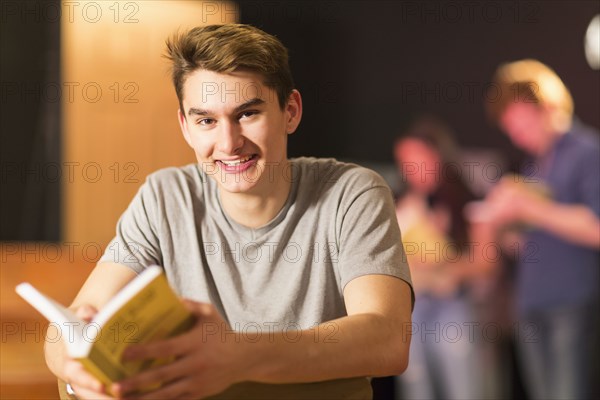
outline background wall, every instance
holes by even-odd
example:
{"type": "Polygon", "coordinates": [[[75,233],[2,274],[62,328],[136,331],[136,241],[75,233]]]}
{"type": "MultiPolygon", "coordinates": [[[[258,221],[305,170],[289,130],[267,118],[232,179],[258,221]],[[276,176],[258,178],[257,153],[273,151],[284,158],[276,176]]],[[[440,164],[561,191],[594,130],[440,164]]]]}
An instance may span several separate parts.
{"type": "MultiPolygon", "coordinates": [[[[93,24],[81,18],[72,22],[65,18],[61,20],[61,61],[63,82],[74,82],[74,97],[62,96],[63,126],[63,174],[73,172],[62,179],[63,211],[62,239],[66,241],[82,243],[97,243],[103,248],[114,235],[116,221],[127,206],[146,176],[157,169],[194,162],[195,156],[183,138],[177,120],[178,103],[171,81],[168,62],[164,59],[165,39],[179,29],[187,29],[200,24],[236,22],[237,15],[233,12],[225,13],[225,9],[236,10],[225,2],[161,1],[106,3],[97,10],[106,15],[93,24]],[[213,14],[206,14],[213,6],[217,8],[213,14]]],[[[88,18],[98,14],[90,10],[88,18]]]]}
{"type": "Polygon", "coordinates": [[[576,105],[576,113],[587,123],[600,127],[600,74],[589,67],[585,59],[583,43],[585,31],[593,16],[600,11],[600,2],[596,1],[323,1],[241,2],[241,22],[254,24],[279,37],[290,49],[292,70],[305,102],[305,114],[299,130],[290,140],[291,155],[307,154],[392,162],[390,144],[417,112],[432,112],[442,117],[453,127],[460,142],[470,146],[499,148],[510,156],[518,156],[504,136],[487,123],[482,105],[486,88],[498,63],[524,58],[536,58],[554,68],[572,92],[576,105]]]}
{"type": "Polygon", "coordinates": [[[86,1],[73,8],[54,1],[2,1],[1,69],[2,81],[0,131],[2,162],[1,176],[0,240],[93,240],[104,243],[112,233],[116,219],[147,173],[161,166],[183,164],[194,159],[179,136],[174,114],[176,105],[162,53],[164,37],[173,29],[199,23],[227,22],[239,14],[242,22],[254,24],[278,36],[290,49],[292,71],[304,99],[305,115],[297,133],[290,138],[290,155],[330,156],[372,163],[392,163],[391,144],[416,114],[429,111],[444,118],[454,129],[461,145],[498,149],[514,164],[521,156],[502,134],[485,120],[482,103],[491,77],[498,63],[526,57],[536,57],[554,68],[570,88],[576,101],[576,113],[587,123],[600,127],[600,75],[586,64],[582,42],[589,20],[600,11],[599,1],[360,1],[244,1],[225,3],[209,1],[139,1],[114,3],[86,1]],[[198,7],[198,14],[187,13],[182,7],[198,7]],[[55,85],[63,92],[56,102],[55,85]]]}
{"type": "MultiPolygon", "coordinates": [[[[0,240],[59,240],[61,223],[60,204],[60,183],[56,180],[43,178],[39,172],[42,165],[56,165],[61,161],[60,101],[52,91],[60,84],[60,19],[43,18],[38,2],[25,1],[21,3],[2,1],[0,7],[0,183],[0,240]]],[[[60,9],[60,0],[50,0],[44,3],[48,8],[60,9]]]]}
{"type": "Polygon", "coordinates": [[[0,78],[0,140],[0,332],[0,399],[58,399],[56,379],[45,366],[43,349],[47,321],[15,294],[14,286],[26,280],[62,304],[70,304],[114,232],[116,222],[148,173],[159,168],[192,162],[195,157],[182,138],[176,118],[177,104],[166,61],[162,58],[165,38],[178,29],[204,24],[237,21],[237,10],[231,3],[190,1],[84,1],[73,2],[17,0],[0,2],[0,78]]]}

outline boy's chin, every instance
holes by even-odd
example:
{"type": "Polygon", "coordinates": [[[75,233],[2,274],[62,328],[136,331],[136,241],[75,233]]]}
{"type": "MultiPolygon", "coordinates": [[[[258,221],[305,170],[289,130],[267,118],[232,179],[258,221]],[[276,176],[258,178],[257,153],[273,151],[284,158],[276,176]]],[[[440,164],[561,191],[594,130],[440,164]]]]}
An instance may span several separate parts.
{"type": "Polygon", "coordinates": [[[219,186],[222,191],[234,194],[248,194],[252,193],[254,188],[255,188],[256,184],[255,182],[245,182],[239,181],[241,182],[219,182],[219,186]]]}

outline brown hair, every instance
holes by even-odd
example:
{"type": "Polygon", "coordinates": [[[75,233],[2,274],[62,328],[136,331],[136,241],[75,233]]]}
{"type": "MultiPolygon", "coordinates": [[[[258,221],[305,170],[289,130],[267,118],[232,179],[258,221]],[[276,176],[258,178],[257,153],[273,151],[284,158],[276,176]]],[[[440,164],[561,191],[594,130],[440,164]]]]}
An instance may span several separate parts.
{"type": "Polygon", "coordinates": [[[486,97],[486,110],[489,117],[497,123],[510,103],[519,102],[533,103],[539,106],[551,106],[553,128],[560,130],[564,129],[565,125],[569,125],[572,119],[574,106],[571,94],[557,74],[548,66],[536,60],[530,59],[525,59],[500,65],[496,71],[486,97]]]}
{"type": "Polygon", "coordinates": [[[165,55],[172,63],[172,78],[182,111],[183,87],[185,81],[189,74],[200,68],[219,73],[229,73],[239,70],[246,70],[260,74],[264,79],[263,84],[276,92],[280,106],[282,110],[294,88],[294,84],[288,61],[288,52],[284,45],[275,37],[255,27],[244,24],[224,24],[196,27],[184,33],[176,33],[166,41],[167,51],[165,55]]]}

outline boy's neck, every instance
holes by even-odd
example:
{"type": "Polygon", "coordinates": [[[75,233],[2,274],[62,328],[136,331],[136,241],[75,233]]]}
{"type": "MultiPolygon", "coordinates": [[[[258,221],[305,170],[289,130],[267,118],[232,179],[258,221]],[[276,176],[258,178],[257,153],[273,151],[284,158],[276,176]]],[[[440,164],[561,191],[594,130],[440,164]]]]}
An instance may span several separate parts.
{"type": "MultiPolygon", "coordinates": [[[[281,210],[284,206],[291,190],[291,183],[290,179],[279,178],[271,182],[266,182],[268,186],[266,191],[260,194],[248,193],[232,193],[220,190],[221,204],[228,216],[238,223],[250,228],[257,228],[265,225],[273,219],[281,210]]],[[[280,178],[283,174],[274,174],[280,178]]]]}

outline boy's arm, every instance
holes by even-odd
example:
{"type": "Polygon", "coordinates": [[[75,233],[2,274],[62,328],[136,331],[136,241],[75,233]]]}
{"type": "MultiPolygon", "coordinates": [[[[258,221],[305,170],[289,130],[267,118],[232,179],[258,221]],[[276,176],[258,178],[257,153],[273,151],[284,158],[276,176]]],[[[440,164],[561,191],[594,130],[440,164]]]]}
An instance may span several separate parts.
{"type": "MultiPolygon", "coordinates": [[[[88,319],[107,302],[124,286],[137,275],[133,270],[120,264],[112,263],[100,263],[94,269],[80,290],[70,307],[83,319],[88,319]]],[[[82,386],[91,388],[101,386],[97,380],[83,370],[80,364],[70,359],[66,354],[66,350],[63,342],[64,336],[58,341],[46,341],[44,349],[46,361],[50,370],[59,378],[74,385],[78,383],[82,386]]],[[[55,338],[60,334],[52,330],[57,328],[50,324],[47,336],[55,338]]]]}
{"type": "Polygon", "coordinates": [[[122,396],[150,383],[169,382],[147,396],[154,398],[174,398],[181,396],[203,397],[221,392],[232,384],[243,381],[254,381],[266,383],[289,383],[312,382],[354,377],[395,375],[403,372],[407,366],[411,327],[411,289],[407,283],[395,277],[383,275],[366,275],[354,279],[344,287],[344,294],[348,316],[321,324],[312,329],[294,332],[255,335],[250,333],[233,332],[212,305],[190,302],[189,306],[196,315],[198,323],[193,329],[177,337],[144,345],[132,346],[126,351],[126,358],[140,359],[176,356],[176,362],[143,372],[114,386],[112,390],[122,396]]]}
{"type": "Polygon", "coordinates": [[[249,368],[251,380],[273,383],[292,382],[306,382],[364,376],[385,376],[401,374],[407,368],[411,331],[411,290],[408,284],[399,278],[385,275],[366,275],[354,279],[347,284],[344,290],[344,296],[348,316],[321,324],[318,338],[309,331],[302,335],[301,346],[282,339],[271,344],[265,339],[252,353],[256,358],[254,368],[249,368]]]}

